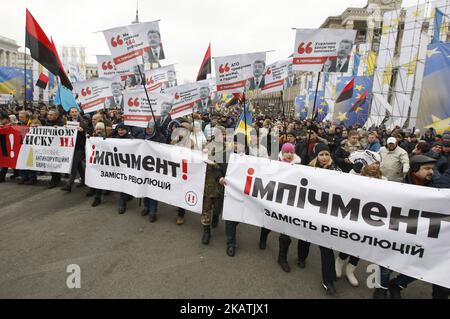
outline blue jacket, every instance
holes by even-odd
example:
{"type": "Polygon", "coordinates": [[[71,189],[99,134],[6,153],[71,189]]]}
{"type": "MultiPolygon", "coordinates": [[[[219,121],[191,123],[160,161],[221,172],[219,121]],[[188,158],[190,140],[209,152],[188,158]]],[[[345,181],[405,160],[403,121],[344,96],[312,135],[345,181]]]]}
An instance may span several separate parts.
{"type": "Polygon", "coordinates": [[[446,169],[448,170],[438,178],[437,178],[435,182],[435,186],[438,188],[441,188],[450,189],[450,169],[446,169]]]}
{"type": "Polygon", "coordinates": [[[379,152],[381,148],[381,145],[378,139],[373,142],[374,143],[369,144],[366,146],[366,150],[372,151],[375,152],[379,152]]]}

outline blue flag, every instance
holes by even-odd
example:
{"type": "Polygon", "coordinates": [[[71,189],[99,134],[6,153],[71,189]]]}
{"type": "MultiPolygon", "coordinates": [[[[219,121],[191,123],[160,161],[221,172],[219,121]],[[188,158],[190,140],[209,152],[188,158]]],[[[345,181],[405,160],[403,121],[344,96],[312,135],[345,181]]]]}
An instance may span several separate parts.
{"type": "Polygon", "coordinates": [[[77,102],[73,95],[72,91],[71,91],[65,87],[60,84],[59,83],[58,88],[54,100],[54,104],[57,105],[61,105],[65,111],[68,111],[70,108],[75,107],[80,111],[81,111],[77,102]]]}
{"type": "Polygon", "coordinates": [[[248,107],[246,107],[241,114],[241,115],[237,123],[235,131],[235,134],[242,133],[246,135],[249,141],[250,137],[250,133],[252,129],[253,120],[252,118],[252,114],[248,109],[248,107]],[[247,128],[247,131],[244,129],[247,128]]]}
{"type": "Polygon", "coordinates": [[[434,29],[434,33],[433,38],[431,43],[433,44],[440,43],[440,33],[444,15],[442,11],[437,8],[435,10],[434,29]]]}

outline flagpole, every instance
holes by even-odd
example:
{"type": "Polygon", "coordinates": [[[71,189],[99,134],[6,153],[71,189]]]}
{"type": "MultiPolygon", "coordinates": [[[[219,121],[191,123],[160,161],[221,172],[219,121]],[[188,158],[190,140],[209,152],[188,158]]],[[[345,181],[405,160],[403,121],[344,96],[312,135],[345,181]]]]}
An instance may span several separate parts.
{"type": "Polygon", "coordinates": [[[244,117],[245,135],[245,149],[246,151],[248,146],[247,135],[247,124],[246,120],[247,116],[246,111],[246,97],[245,88],[243,94],[243,95],[244,117]]]}
{"type": "Polygon", "coordinates": [[[27,99],[26,93],[27,77],[27,70],[26,47],[26,41],[25,39],[24,56],[24,106],[26,109],[27,99]]]}
{"type": "MultiPolygon", "coordinates": [[[[318,72],[318,78],[316,86],[315,94],[314,98],[313,111],[311,117],[311,126],[312,124],[316,118],[316,107],[317,95],[320,82],[321,74],[321,72],[318,72]]],[[[305,158],[306,162],[305,165],[308,165],[309,163],[309,154],[308,154],[311,137],[311,129],[309,129],[307,128],[309,132],[308,135],[306,147],[306,154],[305,158]]]]}
{"type": "MultiPolygon", "coordinates": [[[[144,88],[149,105],[154,122],[155,126],[155,131],[158,127],[158,124],[157,124],[153,109],[149,98],[148,92],[147,90],[145,81],[139,64],[138,63],[138,68],[141,78],[142,83],[144,88]]],[[[142,59],[144,63],[143,56],[142,58],[142,59]]]]}

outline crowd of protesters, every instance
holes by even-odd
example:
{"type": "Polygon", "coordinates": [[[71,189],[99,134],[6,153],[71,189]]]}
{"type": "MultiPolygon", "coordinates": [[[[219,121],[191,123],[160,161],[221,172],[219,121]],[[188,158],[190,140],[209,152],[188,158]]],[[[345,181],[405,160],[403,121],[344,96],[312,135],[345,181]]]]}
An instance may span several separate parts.
{"type": "MultiPolygon", "coordinates": [[[[64,126],[68,122],[78,122],[78,131],[71,174],[52,173],[48,188],[62,187],[62,191],[70,193],[79,174],[80,179],[79,188],[85,187],[85,146],[87,137],[130,139],[141,139],[161,143],[172,144],[209,153],[201,222],[203,229],[201,240],[204,245],[208,245],[211,239],[212,228],[218,227],[223,205],[227,161],[230,151],[258,157],[268,158],[298,165],[305,165],[396,182],[439,188],[450,188],[450,131],[440,136],[431,128],[423,132],[399,128],[389,129],[382,126],[367,128],[356,125],[349,127],[330,121],[317,122],[311,119],[303,120],[287,118],[278,112],[264,114],[257,105],[252,107],[253,117],[249,142],[242,133],[233,134],[243,108],[239,104],[225,108],[218,106],[211,108],[208,114],[195,114],[174,120],[169,119],[157,122],[150,122],[147,128],[129,127],[122,122],[122,110],[110,109],[82,115],[75,107],[65,112],[61,107],[41,105],[33,107],[6,107],[2,109],[0,126],[12,125],[31,126],[64,126]]],[[[357,257],[339,253],[335,259],[335,251],[321,246],[322,284],[327,294],[333,294],[337,291],[333,283],[344,275],[352,286],[359,286],[359,281],[354,274],[359,261],[357,257]]],[[[391,280],[391,270],[381,267],[381,281],[373,296],[378,299],[401,298],[401,291],[416,279],[400,274],[391,280]]],[[[290,272],[290,266],[287,259],[291,239],[286,234],[280,234],[278,262],[283,271],[290,272]]],[[[227,241],[226,253],[231,257],[235,256],[237,243],[237,222],[225,221],[227,241]]],[[[35,185],[42,172],[11,170],[9,178],[25,185],[35,185]]],[[[157,222],[158,200],[145,197],[141,216],[148,216],[151,223],[157,222]]],[[[301,269],[306,267],[310,244],[299,239],[297,264],[301,269]]],[[[94,198],[92,206],[97,207],[110,192],[106,190],[88,189],[85,196],[94,198]]],[[[134,198],[122,192],[119,196],[118,213],[123,215],[127,210],[127,203],[134,198]]],[[[433,298],[448,298],[450,290],[433,284],[433,298]]],[[[270,230],[262,228],[258,247],[265,251],[270,230]]],[[[186,211],[178,207],[176,224],[183,225],[186,211]]],[[[5,182],[8,168],[1,168],[0,183],[5,182]]]]}

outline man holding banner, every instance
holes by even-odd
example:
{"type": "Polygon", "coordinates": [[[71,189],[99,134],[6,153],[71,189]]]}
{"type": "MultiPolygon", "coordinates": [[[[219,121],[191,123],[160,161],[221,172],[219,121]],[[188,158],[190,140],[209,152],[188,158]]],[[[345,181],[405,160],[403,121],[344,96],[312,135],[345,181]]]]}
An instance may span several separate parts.
{"type": "Polygon", "coordinates": [[[80,176],[81,180],[81,184],[78,186],[80,187],[84,186],[85,180],[85,169],[83,163],[85,156],[86,137],[87,129],[87,125],[86,123],[79,113],[77,108],[73,107],[68,112],[69,117],[69,121],[74,122],[79,124],[78,129],[77,127],[78,133],[76,139],[75,149],[73,157],[71,173],[69,179],[66,186],[60,189],[69,193],[72,191],[72,187],[78,172],[80,176]]]}

